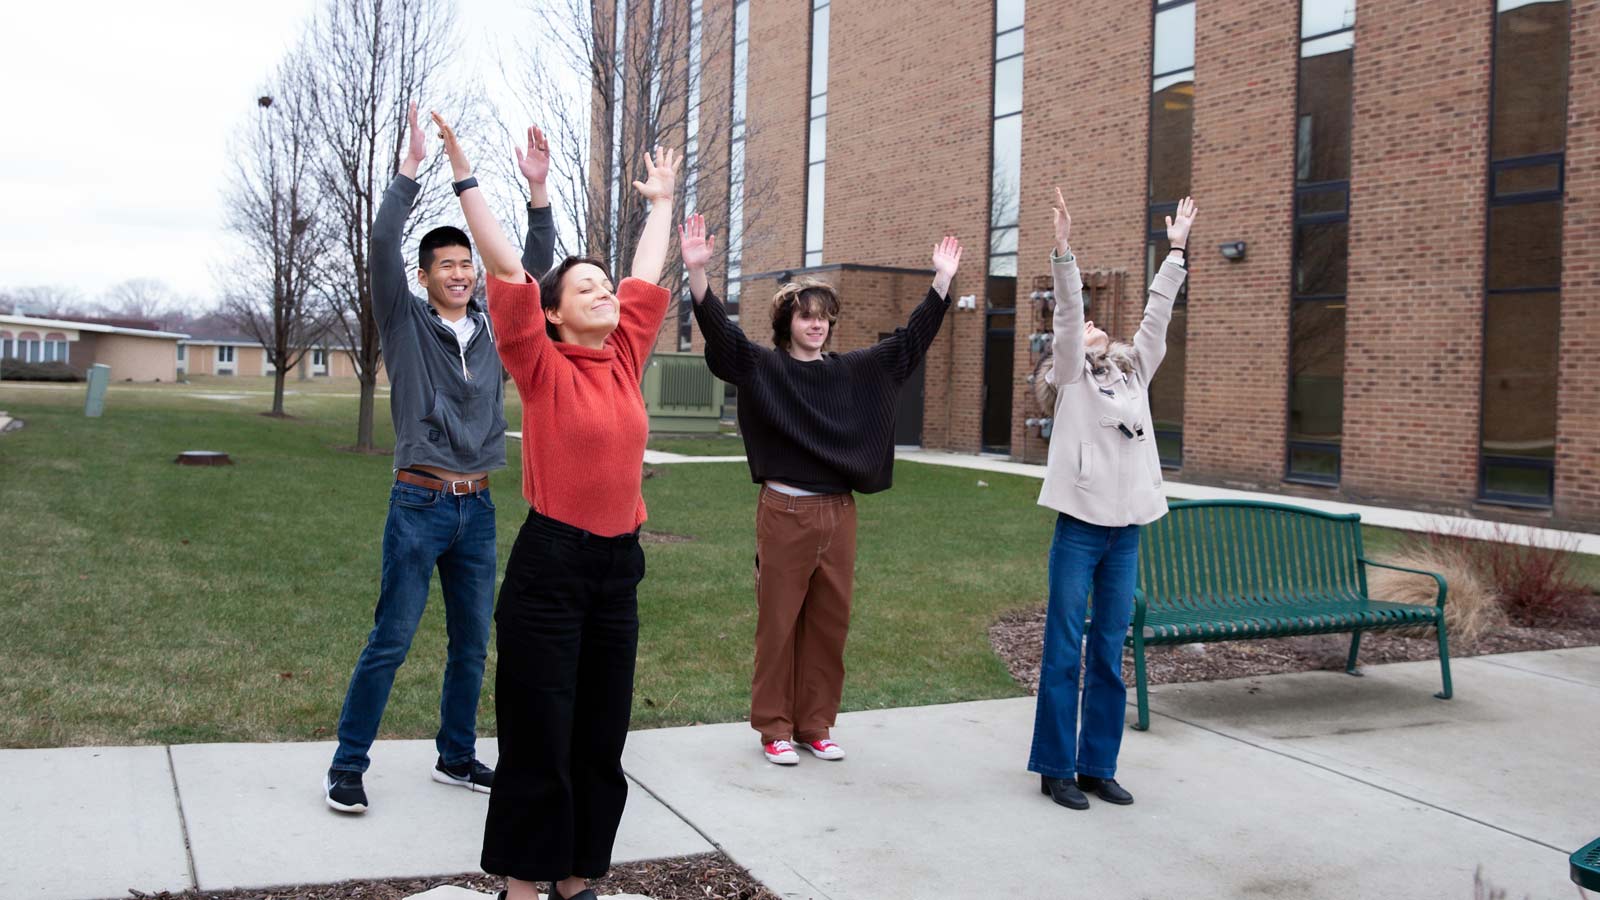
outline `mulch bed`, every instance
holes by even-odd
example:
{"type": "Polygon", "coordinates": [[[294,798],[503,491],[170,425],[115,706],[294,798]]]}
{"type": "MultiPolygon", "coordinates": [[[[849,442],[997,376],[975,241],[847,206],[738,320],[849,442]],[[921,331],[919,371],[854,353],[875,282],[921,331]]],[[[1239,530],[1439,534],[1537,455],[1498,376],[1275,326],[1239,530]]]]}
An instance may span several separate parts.
{"type": "MultiPolygon", "coordinates": [[[[1349,633],[1313,636],[1147,647],[1146,657],[1149,684],[1185,683],[1294,672],[1343,669],[1349,646],[1349,633]]],[[[1451,658],[1512,652],[1600,645],[1600,602],[1588,603],[1566,622],[1537,627],[1507,626],[1471,642],[1450,638],[1451,658]]],[[[1002,616],[989,630],[990,644],[1006,664],[1012,677],[1032,694],[1037,692],[1046,608],[1042,605],[1002,616]]],[[[1438,659],[1435,637],[1406,637],[1373,631],[1363,636],[1359,658],[1360,665],[1438,659]]],[[[1123,677],[1131,688],[1135,682],[1131,651],[1124,651],[1123,677]]]]}
{"type": "MultiPolygon", "coordinates": [[[[725,856],[716,853],[615,865],[608,876],[591,884],[598,895],[635,894],[662,900],[781,900],[725,856]]],[[[480,874],[372,881],[347,881],[334,884],[210,892],[152,893],[130,891],[130,896],[139,900],[401,900],[437,887],[451,885],[491,894],[503,888],[502,878],[480,874]]]]}

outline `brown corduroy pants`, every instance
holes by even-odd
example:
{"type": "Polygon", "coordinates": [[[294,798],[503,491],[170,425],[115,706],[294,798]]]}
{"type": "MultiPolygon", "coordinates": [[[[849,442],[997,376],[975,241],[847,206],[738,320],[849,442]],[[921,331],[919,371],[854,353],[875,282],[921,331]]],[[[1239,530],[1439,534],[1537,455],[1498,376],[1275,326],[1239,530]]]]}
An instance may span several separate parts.
{"type": "Polygon", "coordinates": [[[814,741],[829,737],[841,700],[845,673],[843,655],[849,626],[856,546],[856,506],[850,493],[795,497],[762,486],[756,518],[756,592],[758,607],[750,722],[765,742],[783,739],[814,741]]]}

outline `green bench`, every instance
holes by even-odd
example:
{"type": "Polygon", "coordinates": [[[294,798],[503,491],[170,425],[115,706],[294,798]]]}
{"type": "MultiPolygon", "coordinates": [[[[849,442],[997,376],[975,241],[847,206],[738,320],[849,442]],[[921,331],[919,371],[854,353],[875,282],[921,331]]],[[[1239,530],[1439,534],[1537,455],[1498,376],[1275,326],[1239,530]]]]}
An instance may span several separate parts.
{"type": "Polygon", "coordinates": [[[1284,504],[1246,501],[1181,501],[1171,503],[1168,515],[1144,528],[1141,540],[1134,615],[1126,642],[1134,654],[1139,730],[1148,730],[1149,716],[1145,651],[1148,646],[1352,632],[1346,671],[1354,676],[1361,635],[1367,631],[1426,626],[1436,629],[1443,683],[1439,699],[1449,699],[1452,693],[1444,609],[1447,587],[1439,574],[1378,563],[1364,557],[1359,514],[1336,515],[1284,504]],[[1431,576],[1438,584],[1437,603],[1429,606],[1381,601],[1368,597],[1366,567],[1378,567],[1431,576]]]}
{"type": "Polygon", "coordinates": [[[1600,840],[1599,838],[1570,855],[1570,877],[1574,883],[1585,889],[1600,891],[1600,840]]]}

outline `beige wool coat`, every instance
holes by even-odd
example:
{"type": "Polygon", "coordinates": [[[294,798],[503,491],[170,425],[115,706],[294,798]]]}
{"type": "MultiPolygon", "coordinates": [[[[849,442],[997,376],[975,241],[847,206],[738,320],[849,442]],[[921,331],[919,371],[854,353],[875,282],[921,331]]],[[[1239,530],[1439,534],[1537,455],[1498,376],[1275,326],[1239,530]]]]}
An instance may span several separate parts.
{"type": "Polygon", "coordinates": [[[1126,374],[1112,365],[1095,376],[1085,356],[1082,278],[1071,251],[1064,257],[1051,256],[1056,301],[1053,319],[1052,368],[1045,377],[1057,390],[1046,475],[1038,504],[1092,524],[1113,527],[1148,524],[1164,515],[1167,510],[1147,388],[1166,354],[1166,333],[1175,299],[1188,273],[1175,254],[1163,262],[1150,287],[1144,316],[1134,340],[1134,369],[1126,374]]]}

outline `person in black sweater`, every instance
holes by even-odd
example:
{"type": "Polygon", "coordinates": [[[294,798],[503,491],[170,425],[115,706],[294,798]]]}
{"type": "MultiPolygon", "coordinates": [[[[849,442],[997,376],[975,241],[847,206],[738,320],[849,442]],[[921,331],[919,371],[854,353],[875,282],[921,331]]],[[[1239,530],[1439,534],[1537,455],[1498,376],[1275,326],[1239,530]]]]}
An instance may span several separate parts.
{"type": "Polygon", "coordinates": [[[892,480],[894,411],[899,388],[915,370],[937,334],[949,305],[949,288],[960,262],[961,245],[947,235],[933,250],[934,284],[905,326],[870,347],[843,354],[824,351],[840,312],[839,297],[832,286],[807,278],[783,285],[772,300],[773,349],[757,346],[730,320],[721,301],[710,291],[705,268],[715,249],[701,216],[695,214],[680,229],[680,245],[711,372],[739,388],[738,417],[753,481],[761,485],[756,522],[756,589],[758,608],[750,723],[760,734],[766,759],[782,766],[799,762],[795,741],[821,759],[839,760],[846,754],[830,736],[843,691],[843,653],[849,624],[856,542],[856,513],[852,492],[873,493],[889,488],[892,480]]]}

